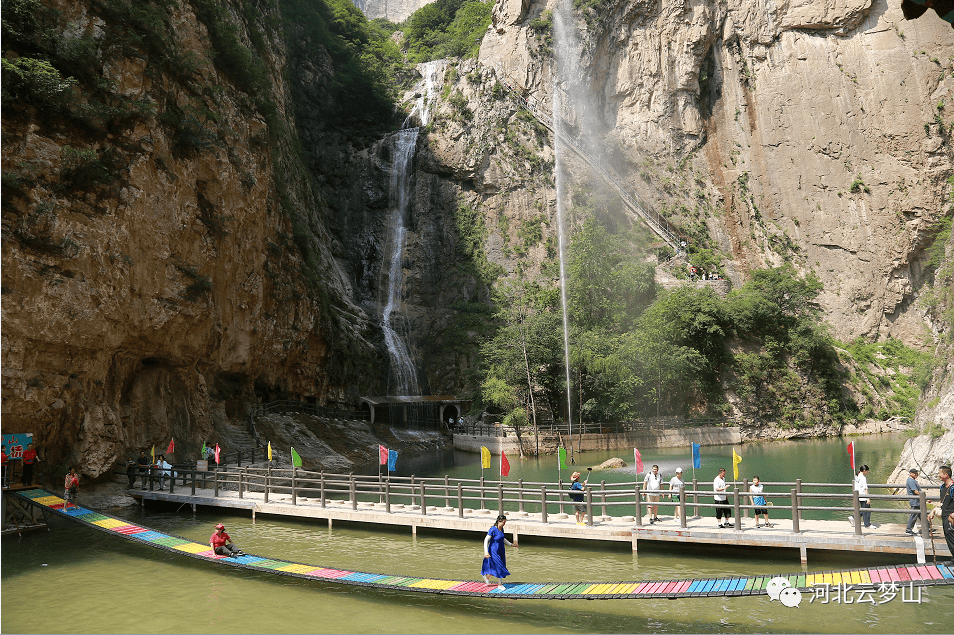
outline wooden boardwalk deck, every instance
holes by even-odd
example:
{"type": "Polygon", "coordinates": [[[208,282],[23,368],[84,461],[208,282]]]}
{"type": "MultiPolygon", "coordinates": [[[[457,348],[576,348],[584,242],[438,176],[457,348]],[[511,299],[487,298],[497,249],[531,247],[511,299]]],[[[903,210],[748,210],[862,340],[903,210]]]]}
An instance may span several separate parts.
{"type": "MultiPolygon", "coordinates": [[[[741,529],[719,529],[714,517],[689,517],[685,530],[670,516],[663,516],[660,523],[638,527],[624,517],[594,517],[594,526],[578,526],[572,514],[549,514],[545,524],[539,513],[508,511],[507,530],[523,536],[632,543],[633,550],[641,541],[648,541],[717,546],[759,547],[797,550],[804,562],[810,550],[895,554],[921,562],[951,558],[942,535],[935,529],[934,549],[919,536],[905,536],[903,524],[885,524],[866,530],[860,538],[848,521],[801,519],[799,533],[793,532],[791,520],[773,521],[773,527],[756,529],[753,518],[743,518],[741,529]]],[[[329,522],[342,521],[408,527],[415,533],[418,528],[485,533],[497,515],[497,510],[466,510],[462,519],[456,507],[428,506],[424,514],[418,505],[392,505],[388,514],[383,503],[358,502],[355,510],[350,500],[326,499],[324,508],[317,500],[298,496],[294,505],[290,496],[271,496],[267,504],[262,493],[244,492],[241,499],[236,491],[220,490],[216,497],[213,490],[197,488],[194,497],[189,490],[172,493],[167,491],[127,490],[129,495],[142,500],[249,510],[253,517],[260,514],[321,520],[329,522]]]]}
{"type": "MultiPolygon", "coordinates": [[[[954,585],[954,570],[944,565],[904,565],[809,573],[804,572],[715,579],[659,580],[639,581],[511,583],[496,586],[474,581],[421,578],[401,575],[360,572],[273,559],[247,554],[237,557],[216,556],[207,545],[162,532],[76,505],[67,506],[62,498],[42,489],[34,489],[11,493],[22,501],[86,526],[123,539],[216,565],[242,568],[267,573],[348,585],[409,592],[421,592],[447,595],[515,599],[600,599],[691,598],[695,597],[767,595],[771,580],[781,577],[792,587],[809,592],[812,587],[823,585],[849,585],[853,587],[875,589],[954,585]]],[[[224,506],[237,505],[243,501],[218,500],[224,506]]],[[[254,501],[244,501],[246,508],[254,507],[254,501]]],[[[164,492],[141,492],[158,496],[164,492]]]]}

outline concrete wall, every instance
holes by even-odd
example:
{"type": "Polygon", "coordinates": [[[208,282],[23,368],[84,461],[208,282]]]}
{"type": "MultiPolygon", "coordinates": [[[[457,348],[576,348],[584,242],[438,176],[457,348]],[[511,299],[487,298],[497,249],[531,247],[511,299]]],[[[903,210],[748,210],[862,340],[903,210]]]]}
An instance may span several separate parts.
{"type": "MultiPolygon", "coordinates": [[[[612,434],[583,434],[580,446],[583,451],[625,449],[636,447],[641,449],[688,446],[693,442],[705,446],[742,444],[741,429],[737,427],[714,428],[690,427],[679,429],[652,430],[612,434]]],[[[516,455],[520,453],[519,442],[515,436],[499,437],[463,435],[455,434],[453,440],[454,448],[466,451],[479,452],[481,446],[485,446],[494,454],[498,454],[502,451],[516,455]]],[[[529,449],[534,447],[533,434],[523,435],[524,448],[529,449]]],[[[574,436],[573,443],[576,448],[578,437],[574,436]]]]}

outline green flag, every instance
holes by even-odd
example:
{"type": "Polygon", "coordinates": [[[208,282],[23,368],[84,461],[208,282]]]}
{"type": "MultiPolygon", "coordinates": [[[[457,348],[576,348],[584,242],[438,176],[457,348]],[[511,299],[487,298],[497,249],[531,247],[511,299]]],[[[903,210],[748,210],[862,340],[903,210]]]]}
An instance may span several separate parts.
{"type": "Polygon", "coordinates": [[[563,446],[558,449],[559,463],[559,469],[567,468],[566,459],[567,455],[566,450],[563,446]]]}
{"type": "Polygon", "coordinates": [[[202,447],[200,451],[200,458],[205,459],[206,457],[206,445],[203,441],[202,447]]]}
{"type": "Polygon", "coordinates": [[[292,459],[294,467],[302,467],[302,462],[301,458],[292,446],[291,451],[292,459]]]}

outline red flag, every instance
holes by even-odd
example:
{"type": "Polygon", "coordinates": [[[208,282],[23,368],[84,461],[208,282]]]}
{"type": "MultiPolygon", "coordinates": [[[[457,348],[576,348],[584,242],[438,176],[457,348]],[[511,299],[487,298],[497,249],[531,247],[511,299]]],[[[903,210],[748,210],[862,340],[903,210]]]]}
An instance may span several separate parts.
{"type": "Polygon", "coordinates": [[[855,469],[855,460],[854,443],[853,441],[848,444],[847,448],[850,458],[850,462],[851,468],[854,473],[855,469]]]}
{"type": "Polygon", "coordinates": [[[501,453],[500,474],[505,477],[509,475],[510,469],[510,465],[508,460],[505,454],[502,450],[501,453]]]}
{"type": "Polygon", "coordinates": [[[166,451],[166,454],[170,454],[174,453],[175,447],[174,438],[172,438],[168,447],[166,451]]]}
{"type": "Polygon", "coordinates": [[[383,445],[379,445],[379,465],[386,465],[388,462],[389,453],[387,448],[383,445]]]}
{"type": "Polygon", "coordinates": [[[641,455],[638,449],[634,448],[634,457],[636,465],[636,473],[638,474],[644,472],[644,467],[641,459],[641,455]]]}
{"type": "Polygon", "coordinates": [[[216,444],[215,448],[214,457],[216,464],[220,464],[220,448],[218,444],[216,444]]]}

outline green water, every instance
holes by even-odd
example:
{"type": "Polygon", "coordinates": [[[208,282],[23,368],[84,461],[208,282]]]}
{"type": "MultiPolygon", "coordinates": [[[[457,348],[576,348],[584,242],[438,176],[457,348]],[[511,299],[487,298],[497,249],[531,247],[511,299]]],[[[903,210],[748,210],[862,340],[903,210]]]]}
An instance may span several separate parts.
{"type": "MultiPolygon", "coordinates": [[[[2,614],[0,628],[4,632],[350,632],[358,633],[657,632],[908,632],[947,633],[954,622],[954,587],[925,589],[921,604],[902,603],[900,597],[878,606],[809,603],[806,596],[799,608],[787,608],[764,597],[593,601],[497,600],[371,590],[215,566],[130,542],[56,518],[50,530],[2,540],[2,614]]],[[[261,517],[253,524],[247,515],[218,510],[201,510],[196,516],[174,507],[130,507],[107,511],[150,527],[205,542],[215,522],[224,521],[236,542],[249,553],[363,571],[478,580],[482,537],[439,532],[410,535],[410,531],[337,524],[332,531],[320,522],[261,517]]],[[[521,548],[507,550],[512,581],[603,581],[752,575],[800,571],[797,560],[770,552],[691,550],[678,547],[641,549],[637,560],[626,545],[604,546],[521,537],[521,548]]],[[[839,440],[744,446],[744,462],[760,460],[783,471],[773,478],[786,480],[799,463],[813,469],[841,459],[845,444],[839,440]]],[[[888,472],[903,438],[860,438],[873,477],[888,472]],[[886,455],[875,459],[875,446],[886,455]]],[[[429,461],[444,462],[444,468],[432,475],[472,470],[467,456],[419,457],[418,470],[429,461]]],[[[689,454],[643,452],[645,461],[673,467],[689,454]]],[[[731,456],[731,449],[703,448],[703,472],[718,464],[717,455],[731,456]]],[[[809,570],[826,570],[858,564],[847,559],[810,562],[809,570]]],[[[514,471],[529,469],[533,461],[514,462],[514,471]]],[[[598,463],[601,454],[584,454],[587,463],[598,463]]]]}

